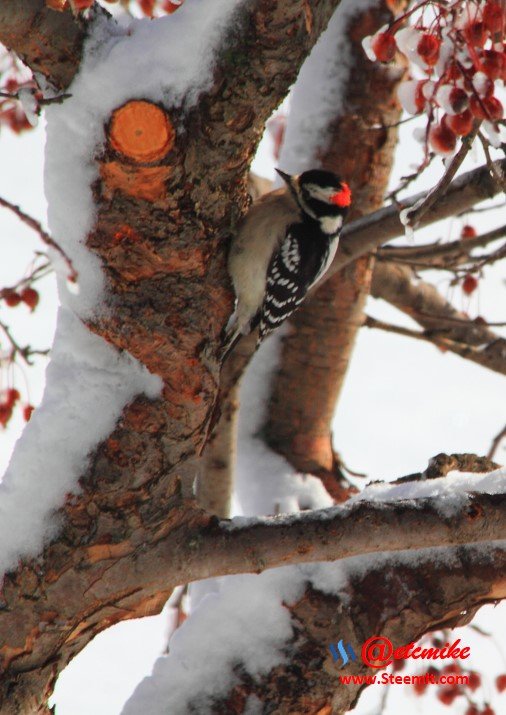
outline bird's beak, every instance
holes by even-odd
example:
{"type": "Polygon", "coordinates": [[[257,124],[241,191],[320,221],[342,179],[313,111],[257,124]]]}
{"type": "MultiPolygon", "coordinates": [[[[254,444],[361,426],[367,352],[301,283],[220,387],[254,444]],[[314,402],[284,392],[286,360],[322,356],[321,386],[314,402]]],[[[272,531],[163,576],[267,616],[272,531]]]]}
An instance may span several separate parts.
{"type": "Polygon", "coordinates": [[[286,183],[289,187],[293,188],[293,181],[294,177],[276,168],[275,170],[286,183]]]}

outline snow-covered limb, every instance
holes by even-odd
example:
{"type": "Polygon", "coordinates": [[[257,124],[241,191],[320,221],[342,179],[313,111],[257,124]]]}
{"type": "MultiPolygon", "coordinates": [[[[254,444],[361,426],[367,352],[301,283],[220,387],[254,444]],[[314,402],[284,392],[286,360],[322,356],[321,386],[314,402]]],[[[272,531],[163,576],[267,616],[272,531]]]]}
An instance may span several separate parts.
{"type": "Polygon", "coordinates": [[[179,566],[192,580],[220,575],[261,571],[290,563],[329,561],[385,551],[399,551],[487,542],[506,539],[506,471],[500,470],[484,476],[470,475],[456,475],[433,480],[371,486],[342,506],[276,517],[239,517],[229,522],[221,522],[202,535],[200,546],[193,553],[181,554],[187,560],[179,566]]]}

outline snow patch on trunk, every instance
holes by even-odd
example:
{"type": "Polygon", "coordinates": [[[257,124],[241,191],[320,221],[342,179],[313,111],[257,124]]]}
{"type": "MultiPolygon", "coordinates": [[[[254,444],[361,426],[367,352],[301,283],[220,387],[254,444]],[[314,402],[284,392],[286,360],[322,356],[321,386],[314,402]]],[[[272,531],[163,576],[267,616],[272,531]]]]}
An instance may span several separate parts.
{"type": "Polygon", "coordinates": [[[290,114],[284,142],[280,155],[280,168],[289,173],[298,173],[315,167],[320,150],[324,148],[328,136],[330,125],[346,111],[344,95],[352,77],[354,61],[348,31],[349,25],[358,14],[369,8],[377,5],[377,0],[343,0],[334,13],[325,31],[320,37],[302,67],[291,95],[290,114]]]}

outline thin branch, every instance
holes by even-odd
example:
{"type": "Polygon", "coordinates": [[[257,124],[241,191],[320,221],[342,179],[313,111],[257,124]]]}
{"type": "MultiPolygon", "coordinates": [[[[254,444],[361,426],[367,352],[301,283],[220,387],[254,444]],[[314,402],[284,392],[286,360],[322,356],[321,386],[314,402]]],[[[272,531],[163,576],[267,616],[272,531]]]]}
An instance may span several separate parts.
{"type": "Polygon", "coordinates": [[[10,359],[13,360],[18,353],[28,365],[32,365],[34,363],[29,358],[34,355],[47,356],[49,353],[49,349],[45,350],[34,350],[29,346],[21,347],[12,334],[8,326],[2,321],[0,321],[0,329],[2,330],[10,344],[12,349],[10,359]]]}
{"type": "Polygon", "coordinates": [[[479,321],[465,320],[466,316],[455,309],[439,292],[432,284],[417,279],[411,268],[383,261],[376,264],[373,280],[372,295],[387,301],[416,321],[425,329],[425,333],[410,335],[410,337],[423,336],[419,338],[429,340],[443,349],[449,350],[462,357],[501,374],[506,374],[506,339],[500,337],[479,321]],[[448,318],[462,319],[448,326],[448,318]]]}
{"type": "MultiPolygon", "coordinates": [[[[374,250],[383,244],[405,233],[405,228],[401,222],[397,206],[392,204],[348,224],[344,227],[341,235],[340,246],[332,265],[325,275],[324,280],[328,279],[342,268],[366,253],[374,250]]],[[[423,215],[419,221],[419,227],[453,216],[486,199],[491,198],[499,193],[499,189],[490,175],[489,169],[486,165],[461,175],[451,183],[445,195],[439,198],[429,211],[423,215]]],[[[425,191],[405,201],[413,206],[427,196],[425,191]]],[[[506,169],[506,158],[496,163],[497,169],[502,171],[506,169]]]]}
{"type": "Polygon", "coordinates": [[[68,278],[70,281],[74,282],[77,280],[78,274],[73,265],[71,260],[63,249],[57,243],[43,228],[39,221],[38,221],[24,212],[16,205],[0,196],[0,205],[11,211],[24,223],[33,230],[37,232],[39,236],[45,244],[51,247],[61,255],[68,267],[70,272],[68,278]]]}
{"type": "Polygon", "coordinates": [[[440,180],[433,189],[430,190],[422,202],[413,206],[408,211],[404,210],[408,226],[416,227],[422,218],[446,192],[457,172],[471,148],[473,142],[479,130],[480,123],[476,123],[474,128],[470,134],[462,140],[461,147],[453,158],[449,166],[440,180]]]}
{"type": "Polygon", "coordinates": [[[472,320],[468,318],[461,318],[454,316],[442,316],[421,311],[414,311],[409,314],[415,319],[419,318],[430,319],[438,322],[444,324],[454,325],[462,327],[469,328],[471,323],[482,328],[505,327],[506,325],[506,321],[500,322],[489,322],[480,317],[476,318],[472,320]]]}
{"type": "Polygon", "coordinates": [[[444,337],[443,333],[447,332],[447,328],[434,328],[430,330],[418,331],[400,326],[376,319],[370,316],[366,315],[363,322],[364,327],[379,329],[383,331],[432,343],[442,350],[453,352],[472,361],[477,362],[481,365],[480,357],[481,349],[464,343],[459,343],[444,337]]]}
{"type": "Polygon", "coordinates": [[[457,217],[461,217],[466,215],[475,214],[487,213],[491,211],[496,210],[500,208],[504,208],[506,205],[506,201],[504,201],[499,204],[495,204],[490,206],[480,208],[476,207],[472,207],[465,210],[461,212],[456,214],[457,217]]]}
{"type": "Polygon", "coordinates": [[[504,177],[504,172],[500,171],[496,166],[493,161],[490,152],[490,143],[486,137],[479,131],[478,136],[481,143],[485,154],[487,166],[489,169],[491,174],[494,178],[497,184],[503,192],[506,192],[506,181],[504,177]]]}
{"type": "Polygon", "coordinates": [[[435,242],[416,246],[387,246],[378,250],[378,258],[389,260],[398,258],[408,260],[424,258],[428,258],[445,257],[454,255],[469,254],[470,251],[476,248],[485,246],[506,236],[506,224],[472,239],[461,239],[446,243],[435,242]]]}
{"type": "Polygon", "coordinates": [[[506,424],[501,431],[495,436],[493,440],[487,456],[490,460],[494,457],[497,450],[499,446],[502,441],[506,436],[506,424]]]}

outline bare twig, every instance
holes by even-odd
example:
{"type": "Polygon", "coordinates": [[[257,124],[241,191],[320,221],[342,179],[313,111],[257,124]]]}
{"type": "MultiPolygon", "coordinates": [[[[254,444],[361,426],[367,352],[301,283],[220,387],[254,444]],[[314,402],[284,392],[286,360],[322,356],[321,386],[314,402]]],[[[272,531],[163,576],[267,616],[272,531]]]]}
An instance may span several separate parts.
{"type": "Polygon", "coordinates": [[[0,321],[0,328],[5,335],[11,346],[12,350],[10,357],[12,361],[18,353],[28,365],[32,365],[34,363],[29,358],[34,355],[47,356],[49,353],[49,349],[43,350],[34,350],[29,346],[21,347],[12,334],[8,326],[2,321],[0,321]]]}
{"type": "MultiPolygon", "coordinates": [[[[412,183],[418,179],[421,175],[429,166],[435,157],[435,154],[429,154],[424,160],[416,169],[415,171],[410,174],[401,177],[400,183],[398,185],[394,190],[387,194],[386,199],[395,202],[393,203],[399,204],[397,197],[399,193],[407,188],[412,183]]],[[[411,119],[415,117],[410,117],[411,119]]]]}
{"type": "MultiPolygon", "coordinates": [[[[405,233],[405,228],[400,221],[398,209],[394,203],[348,224],[342,230],[340,246],[332,265],[325,275],[324,280],[328,280],[338,271],[362,255],[379,247],[392,239],[405,233]]],[[[453,181],[446,192],[419,221],[420,227],[455,215],[468,209],[481,201],[491,198],[499,192],[496,182],[491,178],[489,168],[485,165],[472,171],[462,174],[453,181]]],[[[409,205],[415,205],[425,197],[427,193],[419,193],[404,202],[409,205]]],[[[496,162],[498,170],[506,170],[506,159],[496,162]]]]}
{"type": "Polygon", "coordinates": [[[417,226],[421,219],[447,191],[452,181],[467,155],[478,132],[480,124],[478,122],[471,133],[466,137],[462,141],[461,147],[453,158],[449,166],[441,179],[420,204],[415,204],[412,209],[406,212],[407,224],[412,227],[417,226]]]}
{"type": "Polygon", "coordinates": [[[495,204],[490,206],[482,207],[472,207],[460,212],[455,215],[458,217],[460,217],[471,214],[477,214],[486,213],[490,211],[496,210],[500,208],[504,208],[506,205],[506,201],[504,201],[499,204],[495,204]]]}
{"type": "Polygon", "coordinates": [[[39,221],[38,221],[24,212],[16,205],[0,196],[0,205],[14,213],[19,219],[33,230],[36,231],[44,243],[58,252],[63,258],[69,269],[69,274],[68,279],[73,282],[77,281],[78,274],[73,265],[72,261],[58,243],[45,231],[39,221]]]}
{"type": "Polygon", "coordinates": [[[503,439],[506,437],[506,424],[501,431],[495,436],[493,440],[490,448],[487,454],[487,458],[493,459],[498,448],[503,439]]]}
{"type": "Polygon", "coordinates": [[[503,192],[506,191],[506,182],[504,177],[504,173],[500,171],[494,163],[490,154],[490,143],[488,139],[479,131],[478,137],[482,145],[485,154],[487,166],[489,168],[490,172],[497,184],[503,192]]]}
{"type": "Polygon", "coordinates": [[[461,239],[446,243],[435,242],[416,246],[387,246],[383,248],[378,252],[378,256],[388,260],[401,258],[408,260],[424,258],[428,258],[445,257],[455,255],[467,254],[475,248],[482,247],[502,238],[506,235],[506,225],[503,225],[493,230],[471,239],[461,239]]]}
{"type": "Polygon", "coordinates": [[[447,323],[451,325],[458,325],[469,328],[471,323],[484,328],[501,327],[506,326],[506,321],[502,322],[489,322],[480,317],[473,320],[466,318],[461,318],[454,316],[443,316],[432,313],[428,313],[423,311],[411,311],[410,315],[416,320],[419,318],[425,318],[434,320],[443,323],[447,323]]]}
{"type": "Polygon", "coordinates": [[[497,360],[495,355],[491,361],[486,353],[487,344],[483,347],[460,342],[444,337],[443,333],[448,331],[444,328],[431,328],[430,330],[418,331],[399,326],[375,319],[370,316],[366,316],[364,322],[364,327],[373,328],[431,343],[443,351],[449,351],[475,363],[492,369],[502,374],[506,374],[506,366],[503,360],[497,360]]]}

